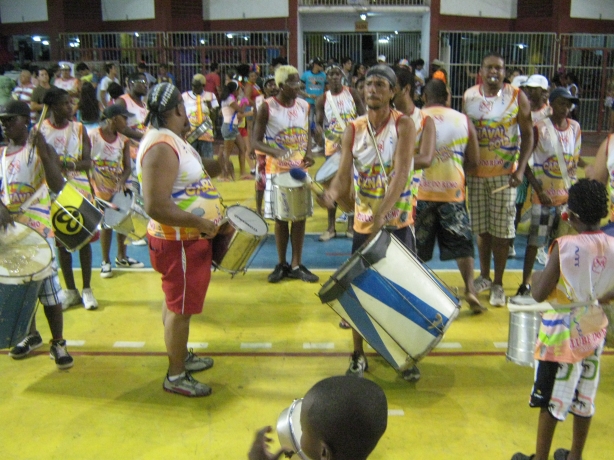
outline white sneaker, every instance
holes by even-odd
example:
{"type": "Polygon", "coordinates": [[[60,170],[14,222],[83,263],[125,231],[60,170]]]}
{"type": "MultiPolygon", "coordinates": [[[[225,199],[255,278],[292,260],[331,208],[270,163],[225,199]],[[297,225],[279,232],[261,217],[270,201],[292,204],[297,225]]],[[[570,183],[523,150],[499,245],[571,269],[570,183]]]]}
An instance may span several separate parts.
{"type": "Polygon", "coordinates": [[[95,298],[91,289],[92,288],[87,288],[82,290],[83,302],[84,308],[87,310],[94,310],[98,308],[98,304],[95,298]]]}
{"type": "Polygon", "coordinates": [[[504,290],[502,286],[493,284],[491,287],[489,303],[493,306],[497,307],[501,307],[506,305],[506,298],[504,290]]]}
{"type": "Polygon", "coordinates": [[[70,290],[66,289],[64,292],[64,299],[62,303],[62,310],[66,310],[71,307],[80,304],[82,300],[78,290],[70,290]]]}
{"type": "Polygon", "coordinates": [[[547,253],[546,252],[545,247],[541,246],[538,250],[536,259],[538,263],[542,265],[546,265],[548,261],[549,257],[547,253]]]}
{"type": "Polygon", "coordinates": [[[101,265],[101,269],[100,274],[101,278],[109,278],[113,276],[113,274],[110,262],[103,262],[101,265]]]}
{"type": "Polygon", "coordinates": [[[144,239],[136,240],[132,240],[131,245],[136,246],[146,246],[148,243],[146,238],[142,238],[144,239]]]}
{"type": "Polygon", "coordinates": [[[345,212],[340,215],[340,216],[336,218],[336,222],[339,223],[343,223],[347,222],[348,218],[347,214],[345,212]]]}
{"type": "Polygon", "coordinates": [[[474,286],[476,293],[480,293],[490,288],[491,288],[492,282],[491,280],[484,278],[480,275],[479,277],[474,280],[474,286]]]}
{"type": "Polygon", "coordinates": [[[515,258],[516,254],[515,248],[514,245],[511,245],[508,251],[508,259],[511,258],[515,258]]]}
{"type": "Polygon", "coordinates": [[[323,151],[322,147],[318,146],[320,145],[315,145],[317,146],[312,147],[311,152],[314,153],[319,153],[323,151]]]}

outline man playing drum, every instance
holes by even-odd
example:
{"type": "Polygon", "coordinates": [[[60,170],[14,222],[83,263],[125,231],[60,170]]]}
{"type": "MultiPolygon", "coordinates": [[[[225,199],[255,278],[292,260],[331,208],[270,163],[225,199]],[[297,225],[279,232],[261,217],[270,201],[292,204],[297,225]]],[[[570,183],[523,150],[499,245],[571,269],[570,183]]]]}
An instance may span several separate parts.
{"type": "Polygon", "coordinates": [[[524,172],[533,146],[533,136],[530,105],[523,91],[504,83],[505,73],[505,61],[499,54],[488,54],[482,61],[480,72],[483,82],[468,89],[463,95],[463,111],[475,125],[480,147],[480,157],[476,175],[467,177],[469,207],[473,231],[478,234],[478,251],[480,259],[480,276],[473,281],[477,293],[490,289],[490,304],[494,306],[505,306],[506,299],[502,283],[511,240],[515,237],[514,221],[516,213],[516,188],[522,183],[524,172]],[[491,258],[494,258],[494,280],[490,279],[491,258]]]}
{"type": "Polygon", "coordinates": [[[465,283],[465,299],[474,313],[482,313],[485,309],[477,298],[473,284],[474,260],[473,236],[465,202],[465,175],[475,172],[479,155],[479,149],[475,128],[465,115],[445,106],[448,95],[447,87],[441,80],[433,79],[426,86],[424,90],[425,106],[423,110],[435,124],[437,132],[436,153],[432,165],[423,171],[418,192],[416,219],[416,243],[418,257],[425,262],[431,259],[436,239],[439,241],[441,260],[455,259],[465,283]]]}
{"type": "Polygon", "coordinates": [[[264,217],[270,219],[275,218],[275,238],[279,262],[268,278],[269,282],[276,283],[285,278],[300,279],[307,282],[316,282],[320,279],[311,272],[301,263],[306,221],[305,219],[293,221],[291,225],[275,217],[273,207],[273,179],[278,175],[299,167],[305,169],[314,164],[311,154],[311,135],[309,129],[309,104],[298,97],[300,83],[298,70],[292,66],[280,66],[275,73],[275,80],[280,90],[277,96],[266,99],[258,112],[254,129],[254,148],[267,155],[267,168],[264,217]],[[286,261],[286,250],[290,240],[292,245],[292,255],[291,266],[286,261]]]}
{"type": "MultiPolygon", "coordinates": [[[[410,169],[412,169],[416,132],[413,120],[389,106],[393,98],[397,81],[394,71],[386,65],[376,65],[367,71],[365,89],[367,108],[367,114],[349,123],[342,141],[342,156],[339,170],[328,189],[317,201],[331,210],[337,200],[349,198],[353,181],[356,195],[354,230],[352,249],[353,253],[385,227],[393,230],[393,234],[412,252],[415,246],[410,217],[412,206],[410,169]]],[[[363,338],[356,330],[352,330],[354,349],[347,374],[362,377],[368,366],[363,347],[363,338]]],[[[420,376],[417,366],[403,372],[403,379],[417,381],[420,376]]]]}
{"type": "Polygon", "coordinates": [[[214,157],[214,128],[217,111],[216,110],[219,106],[216,95],[203,89],[206,82],[205,76],[201,74],[195,74],[192,79],[192,90],[184,92],[182,95],[186,108],[192,131],[201,126],[203,122],[208,121],[210,126],[202,135],[192,142],[192,146],[197,150],[203,159],[210,159],[214,157]]]}
{"type": "MultiPolygon", "coordinates": [[[[50,220],[50,199],[45,180],[52,191],[56,193],[62,189],[64,182],[55,151],[47,145],[43,136],[36,130],[29,138],[28,129],[30,118],[30,110],[27,104],[21,101],[11,101],[0,111],[0,121],[5,135],[9,141],[8,146],[2,149],[0,170],[0,231],[4,231],[13,220],[27,225],[46,238],[53,248],[54,244],[50,220]],[[41,194],[39,198],[31,199],[40,189],[41,194]],[[27,208],[21,209],[25,203],[27,208]]],[[[68,353],[63,335],[63,319],[62,302],[63,294],[60,284],[57,269],[57,263],[52,260],[53,274],[44,280],[39,292],[39,299],[42,304],[52,335],[50,353],[59,369],[67,369],[73,366],[73,359],[68,353]]],[[[28,336],[10,350],[9,355],[15,359],[25,358],[31,351],[42,346],[43,341],[36,327],[36,320],[32,318],[28,336]]]]}
{"type": "Polygon", "coordinates": [[[206,357],[198,357],[187,349],[191,315],[201,313],[211,276],[212,250],[211,240],[217,232],[217,226],[222,219],[222,206],[219,194],[203,166],[203,162],[197,151],[183,139],[190,127],[182,97],[178,89],[169,83],[162,83],[153,87],[148,96],[148,130],[140,144],[137,160],[137,172],[143,191],[145,210],[151,218],[148,229],[148,236],[152,267],[162,275],[162,286],[165,296],[163,319],[169,367],[162,387],[166,391],[187,396],[208,396],[212,391],[209,386],[194,379],[190,373],[207,369],[213,366],[213,359],[206,357]]]}
{"type": "MultiPolygon", "coordinates": [[[[325,156],[328,158],[335,154],[340,154],[342,137],[347,123],[351,121],[365,113],[364,105],[357,91],[342,84],[343,74],[342,69],[336,65],[332,65],[326,71],[329,90],[316,100],[316,132],[318,140],[323,139],[325,156]]],[[[319,241],[327,241],[336,236],[335,225],[336,208],[328,210],[328,226],[326,231],[319,237],[319,241]]]]}

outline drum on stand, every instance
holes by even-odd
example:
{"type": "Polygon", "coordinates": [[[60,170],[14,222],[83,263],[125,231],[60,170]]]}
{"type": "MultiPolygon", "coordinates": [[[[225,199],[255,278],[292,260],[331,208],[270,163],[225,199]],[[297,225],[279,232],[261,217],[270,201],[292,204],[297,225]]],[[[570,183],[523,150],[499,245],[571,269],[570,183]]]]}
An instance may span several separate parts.
{"type": "Polygon", "coordinates": [[[400,371],[408,369],[428,354],[441,340],[444,334],[458,314],[460,308],[459,301],[440,280],[407,249],[395,236],[385,230],[379,232],[372,240],[364,245],[332,275],[317,295],[353,327],[391,366],[400,371]]]}
{"type": "Polygon", "coordinates": [[[220,228],[217,234],[212,241],[213,254],[212,261],[214,266],[233,275],[241,271],[245,273],[252,255],[268,235],[268,224],[254,211],[241,205],[233,205],[226,209],[225,222],[220,228]]]}
{"type": "Polygon", "coordinates": [[[87,244],[96,235],[102,220],[102,214],[99,209],[82,196],[70,182],[66,182],[63,188],[51,205],[51,222],[56,238],[71,252],[77,251],[87,244]]]}
{"type": "Polygon", "coordinates": [[[27,336],[31,322],[36,310],[36,305],[39,291],[44,279],[52,275],[52,250],[44,237],[25,225],[16,222],[14,227],[10,225],[6,231],[0,230],[0,348],[8,348],[14,346],[27,336]]]}
{"type": "Polygon", "coordinates": [[[276,219],[284,221],[295,221],[305,219],[313,214],[313,204],[311,190],[308,183],[294,179],[289,172],[279,174],[273,178],[272,183],[273,213],[276,219]]]}
{"type": "Polygon", "coordinates": [[[132,191],[126,192],[121,191],[112,196],[111,203],[114,207],[107,207],[104,212],[104,225],[114,230],[121,234],[125,235],[131,239],[137,241],[143,238],[147,235],[147,227],[150,219],[144,209],[143,197],[137,193],[132,191]]]}

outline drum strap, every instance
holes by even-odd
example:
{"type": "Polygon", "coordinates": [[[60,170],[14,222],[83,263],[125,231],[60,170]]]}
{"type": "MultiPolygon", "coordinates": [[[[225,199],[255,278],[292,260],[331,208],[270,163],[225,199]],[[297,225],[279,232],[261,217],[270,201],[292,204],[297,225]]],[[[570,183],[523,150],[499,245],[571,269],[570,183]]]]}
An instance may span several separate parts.
{"type": "Polygon", "coordinates": [[[202,99],[200,95],[197,95],[196,98],[197,110],[198,122],[199,126],[203,121],[202,103],[202,99]]]}
{"type": "MultiPolygon", "coordinates": [[[[368,130],[374,145],[378,160],[379,160],[384,181],[384,189],[386,193],[388,186],[388,178],[382,158],[375,135],[374,131],[370,122],[367,116],[367,124],[368,130]]],[[[375,159],[374,162],[375,164],[375,159]]]]}
{"type": "Polygon", "coordinates": [[[8,186],[8,168],[6,162],[6,155],[8,147],[4,147],[2,154],[2,172],[3,176],[2,179],[2,183],[4,190],[7,203],[5,204],[10,204],[10,198],[8,186]]]}
{"type": "Polygon", "coordinates": [[[557,160],[563,181],[567,190],[569,190],[572,184],[568,173],[567,164],[564,158],[564,154],[562,150],[562,146],[553,124],[550,118],[547,118],[544,122],[551,140],[557,160]]]}
{"type": "Polygon", "coordinates": [[[345,131],[346,127],[346,125],[345,121],[341,117],[334,99],[333,99],[331,91],[329,90],[326,94],[327,100],[331,100],[330,105],[334,115],[342,130],[345,131]]]}

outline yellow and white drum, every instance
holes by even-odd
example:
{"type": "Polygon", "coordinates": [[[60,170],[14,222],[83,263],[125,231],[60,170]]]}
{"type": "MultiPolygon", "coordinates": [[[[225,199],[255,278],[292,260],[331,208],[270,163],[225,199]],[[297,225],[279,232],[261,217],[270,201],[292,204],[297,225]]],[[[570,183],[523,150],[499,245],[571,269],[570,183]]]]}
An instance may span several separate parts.
{"type": "Polygon", "coordinates": [[[7,348],[15,345],[27,335],[31,321],[34,315],[39,291],[44,279],[52,275],[52,250],[44,237],[25,225],[16,222],[14,226],[9,226],[6,231],[0,230],[0,348],[7,348]]]}
{"type": "Polygon", "coordinates": [[[102,213],[96,207],[80,194],[74,186],[67,182],[51,206],[51,222],[56,238],[71,252],[79,250],[89,242],[96,234],[102,221],[102,213]]]}

